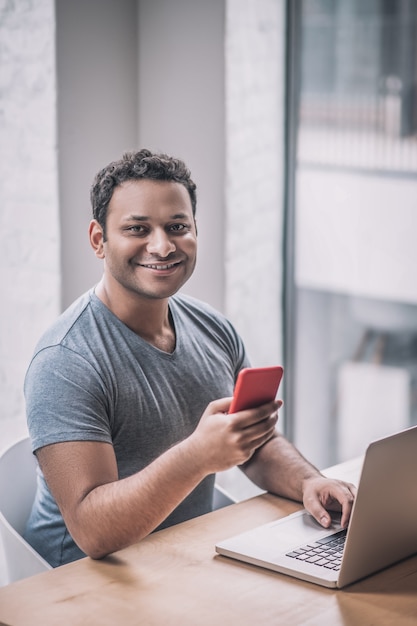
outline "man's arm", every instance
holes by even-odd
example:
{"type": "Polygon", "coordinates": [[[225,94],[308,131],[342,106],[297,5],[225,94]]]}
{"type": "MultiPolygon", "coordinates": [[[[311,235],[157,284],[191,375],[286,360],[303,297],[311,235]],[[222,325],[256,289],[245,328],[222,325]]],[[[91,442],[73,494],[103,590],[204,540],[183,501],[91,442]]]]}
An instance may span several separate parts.
{"type": "Polygon", "coordinates": [[[140,540],[156,528],[193,489],[204,477],[203,467],[195,462],[189,445],[184,442],[172,448],[141,471],[129,477],[119,480],[113,446],[107,443],[76,441],[49,445],[38,450],[37,456],[47,483],[56,500],[69,532],[81,550],[93,558],[99,558],[140,540]]]}
{"type": "Polygon", "coordinates": [[[322,526],[327,527],[331,524],[331,518],[327,510],[342,510],[341,525],[347,526],[350,516],[356,491],[356,487],[350,483],[325,477],[310,463],[305,459],[289,441],[280,434],[276,433],[264,446],[257,449],[249,461],[242,465],[242,469],[251,480],[261,488],[277,495],[283,496],[303,503],[305,507],[322,526]]]}
{"type": "Polygon", "coordinates": [[[129,477],[118,480],[117,464],[113,448],[110,444],[89,441],[57,443],[40,448],[36,453],[47,483],[60,509],[70,534],[82,551],[94,558],[99,558],[138,541],[154,530],[206,476],[244,462],[272,436],[276,424],[278,403],[271,403],[260,408],[227,415],[231,398],[214,401],[207,407],[195,431],[186,439],[167,451],[141,471],[129,477]]]}

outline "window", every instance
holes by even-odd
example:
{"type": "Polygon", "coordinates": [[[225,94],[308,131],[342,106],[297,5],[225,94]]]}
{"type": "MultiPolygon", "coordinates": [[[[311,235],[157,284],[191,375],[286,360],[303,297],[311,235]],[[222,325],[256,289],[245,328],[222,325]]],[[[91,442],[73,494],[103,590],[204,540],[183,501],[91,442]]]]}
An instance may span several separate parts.
{"type": "Polygon", "coordinates": [[[286,413],[292,425],[289,434],[301,451],[321,467],[364,453],[368,441],[417,422],[417,247],[414,240],[417,229],[417,161],[416,40],[417,3],[410,0],[296,0],[289,2],[289,174],[287,246],[288,250],[288,271],[286,296],[287,362],[286,413]]]}

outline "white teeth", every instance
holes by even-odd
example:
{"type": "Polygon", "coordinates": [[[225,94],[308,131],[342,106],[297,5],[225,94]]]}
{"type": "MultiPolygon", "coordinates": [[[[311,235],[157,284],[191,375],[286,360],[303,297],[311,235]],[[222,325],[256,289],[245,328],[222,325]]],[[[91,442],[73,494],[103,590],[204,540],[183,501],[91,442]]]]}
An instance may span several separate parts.
{"type": "Polygon", "coordinates": [[[163,270],[165,270],[174,267],[174,264],[171,264],[167,265],[146,265],[144,266],[152,269],[163,270]]]}

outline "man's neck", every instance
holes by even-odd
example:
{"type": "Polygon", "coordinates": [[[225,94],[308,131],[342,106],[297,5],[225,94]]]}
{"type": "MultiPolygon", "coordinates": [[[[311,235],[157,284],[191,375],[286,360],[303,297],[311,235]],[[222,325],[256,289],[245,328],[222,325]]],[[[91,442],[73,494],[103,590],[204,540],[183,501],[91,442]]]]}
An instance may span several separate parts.
{"type": "Polygon", "coordinates": [[[112,313],[141,338],[163,351],[170,353],[174,351],[176,342],[175,333],[169,310],[169,299],[146,299],[133,293],[123,293],[123,297],[118,294],[108,290],[103,280],[95,288],[95,294],[112,313]]]}

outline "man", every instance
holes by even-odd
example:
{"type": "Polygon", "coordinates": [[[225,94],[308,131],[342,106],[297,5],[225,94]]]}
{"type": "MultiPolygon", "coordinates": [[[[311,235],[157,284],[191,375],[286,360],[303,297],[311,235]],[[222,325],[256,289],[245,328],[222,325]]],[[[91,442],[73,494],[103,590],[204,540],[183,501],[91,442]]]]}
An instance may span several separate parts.
{"type": "Polygon", "coordinates": [[[354,496],[354,486],[321,476],[275,428],[279,403],[275,401],[255,409],[227,414],[238,371],[249,364],[242,341],[229,322],[210,306],[177,293],[195,270],[197,241],[195,217],[197,190],[184,163],[176,159],[142,150],[125,156],[97,173],[91,192],[93,216],[89,229],[90,241],[96,256],[103,261],[104,273],[98,285],[74,303],[40,340],[27,373],[25,384],[28,424],[41,471],[39,487],[25,537],[54,567],[86,555],[97,559],[140,540],[155,530],[210,511],[215,473],[237,465],[261,488],[301,501],[324,527],[331,523],[326,507],[342,507],[342,524],[347,525],[354,496]]]}

